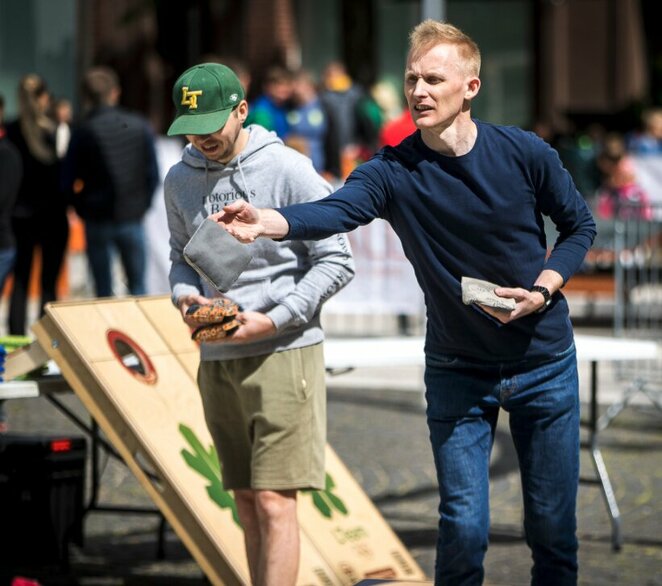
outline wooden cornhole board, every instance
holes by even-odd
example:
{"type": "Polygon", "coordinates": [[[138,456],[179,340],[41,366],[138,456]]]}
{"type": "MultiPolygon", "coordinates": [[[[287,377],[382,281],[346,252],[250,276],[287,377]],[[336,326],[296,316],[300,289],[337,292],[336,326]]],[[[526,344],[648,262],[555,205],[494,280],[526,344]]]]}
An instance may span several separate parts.
{"type": "MultiPolygon", "coordinates": [[[[205,422],[196,382],[199,349],[167,296],[55,303],[46,306],[46,315],[32,327],[38,340],[50,358],[54,359],[66,380],[126,462],[213,584],[241,585],[250,583],[240,528],[232,495],[223,488],[222,475],[205,422]]],[[[299,494],[299,517],[302,530],[302,557],[298,584],[302,586],[351,585],[363,579],[423,580],[425,575],[332,449],[327,445],[327,489],[299,494]]]]}

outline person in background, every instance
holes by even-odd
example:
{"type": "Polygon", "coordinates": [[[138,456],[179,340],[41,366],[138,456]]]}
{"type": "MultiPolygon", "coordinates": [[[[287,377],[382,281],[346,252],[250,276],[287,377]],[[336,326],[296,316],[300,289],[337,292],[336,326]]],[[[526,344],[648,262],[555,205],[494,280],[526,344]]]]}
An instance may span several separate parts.
{"type": "Polygon", "coordinates": [[[612,219],[617,216],[622,218],[633,217],[648,220],[652,219],[652,209],[649,198],[644,189],[638,184],[636,177],[635,166],[626,149],[625,141],[619,133],[609,133],[605,138],[603,147],[596,161],[602,176],[602,184],[597,195],[597,216],[602,219],[612,219]]]}
{"type": "Polygon", "coordinates": [[[292,97],[293,108],[288,112],[287,116],[290,132],[286,141],[288,145],[297,140],[303,141],[299,149],[312,160],[313,166],[318,173],[324,172],[326,163],[325,148],[327,138],[328,122],[328,117],[319,99],[315,82],[309,71],[301,70],[293,74],[292,97]]]}
{"type": "Polygon", "coordinates": [[[269,130],[274,131],[279,138],[286,139],[290,131],[287,119],[287,114],[292,96],[293,76],[292,72],[280,66],[272,66],[266,72],[262,84],[262,93],[251,104],[249,117],[246,124],[258,124],[269,130]]]}
{"type": "Polygon", "coordinates": [[[531,129],[534,133],[553,147],[557,144],[559,137],[559,133],[557,133],[552,123],[544,119],[539,119],[534,122],[531,129]]]}
{"type": "Polygon", "coordinates": [[[85,226],[86,252],[95,287],[96,297],[109,297],[113,295],[113,253],[117,249],[126,276],[128,292],[133,295],[145,294],[146,249],[143,219],[150,205],[159,177],[154,134],[147,120],[139,114],[127,111],[119,106],[121,87],[116,73],[108,67],[93,67],[84,75],[82,91],[88,111],[84,120],[74,131],[64,165],[63,180],[78,215],[83,219],[85,226]]]}
{"type": "Polygon", "coordinates": [[[0,226],[0,296],[2,295],[7,277],[12,271],[16,254],[16,249],[11,220],[12,213],[22,180],[22,160],[19,151],[7,137],[4,121],[4,96],[0,95],[0,226]]]}
{"type": "Polygon", "coordinates": [[[379,141],[381,146],[396,146],[415,131],[417,131],[409,108],[404,108],[400,114],[395,118],[384,124],[380,132],[379,141]]]}
{"type": "Polygon", "coordinates": [[[222,64],[234,71],[239,80],[244,92],[244,95],[248,96],[251,88],[252,76],[251,71],[247,65],[242,59],[232,56],[224,56],[212,53],[202,55],[201,62],[206,63],[213,63],[222,64]]]}
{"type": "Polygon", "coordinates": [[[380,109],[380,129],[388,122],[398,117],[401,113],[403,109],[403,103],[402,92],[398,90],[396,84],[386,77],[373,84],[370,92],[373,99],[380,109]]]}
{"type": "Polygon", "coordinates": [[[628,136],[626,143],[627,149],[632,155],[662,155],[662,108],[651,108],[644,111],[642,115],[643,130],[638,133],[634,133],[628,136]]]}
{"type": "Polygon", "coordinates": [[[379,133],[383,125],[386,113],[384,107],[380,101],[384,96],[383,87],[384,83],[377,83],[370,88],[370,91],[365,92],[358,104],[356,114],[360,149],[359,160],[362,162],[369,159],[379,148],[379,133]]]}
{"type": "Polygon", "coordinates": [[[63,159],[67,152],[71,136],[71,126],[73,119],[73,112],[71,102],[65,98],[61,98],[56,100],[53,106],[53,112],[56,125],[55,135],[56,153],[59,159],[63,159]]]}
{"type": "Polygon", "coordinates": [[[336,177],[344,178],[360,156],[360,145],[361,141],[358,112],[359,105],[365,93],[361,87],[352,80],[344,64],[338,61],[331,61],[325,66],[322,77],[322,88],[320,92],[320,100],[333,122],[330,130],[330,143],[336,146],[337,152],[327,158],[327,170],[336,177]]]}
{"type": "MultiPolygon", "coordinates": [[[[7,278],[12,271],[16,254],[16,249],[11,220],[12,211],[22,181],[22,161],[18,149],[7,139],[4,121],[4,96],[0,95],[0,297],[2,296],[7,278]]],[[[4,402],[0,400],[0,433],[6,433],[7,425],[4,407],[4,402]]],[[[2,374],[0,370],[0,380],[2,380],[2,374]]]]}
{"type": "Polygon", "coordinates": [[[553,143],[549,143],[550,137],[546,136],[540,137],[545,140],[558,152],[561,162],[571,175],[580,193],[587,199],[592,197],[600,186],[600,173],[597,167],[597,156],[601,152],[606,130],[602,124],[592,123],[584,128],[574,128],[573,124],[569,122],[568,126],[573,129],[556,136],[553,143]]]}
{"type": "Polygon", "coordinates": [[[17,147],[21,157],[23,169],[22,179],[12,214],[12,229],[16,242],[16,258],[14,268],[14,277],[9,310],[9,334],[14,335],[25,335],[26,329],[30,275],[33,267],[36,249],[41,253],[41,284],[40,315],[46,303],[56,300],[57,279],[64,260],[69,230],[67,215],[67,200],[60,187],[60,170],[55,147],[55,123],[48,115],[51,103],[50,95],[43,79],[35,74],[28,74],[21,79],[18,90],[19,117],[6,126],[8,139],[17,147]]]}
{"type": "MultiPolygon", "coordinates": [[[[295,586],[300,556],[297,494],[300,489],[319,489],[325,486],[326,393],[320,317],[322,303],[350,281],[355,270],[345,235],[306,242],[264,242],[252,248],[253,259],[244,274],[226,294],[244,309],[238,316],[242,323],[232,335],[215,343],[202,343],[198,379],[206,421],[220,459],[224,488],[233,490],[243,530],[251,582],[258,586],[295,586]]],[[[186,70],[176,82],[172,92],[177,114],[167,135],[185,135],[191,144],[185,148],[181,162],[170,169],[164,184],[171,248],[170,280],[173,300],[187,323],[193,325],[186,312],[196,305],[212,303],[217,294],[183,258],[183,248],[205,217],[220,209],[227,201],[247,200],[266,205],[283,205],[325,196],[332,190],[302,154],[284,146],[281,140],[258,124],[243,128],[249,110],[240,82],[232,70],[220,64],[205,63],[186,70]],[[189,95],[196,95],[195,109],[190,101],[189,95]]]]}
{"type": "Polygon", "coordinates": [[[427,317],[425,377],[428,425],[439,487],[439,513],[435,585],[440,586],[475,586],[484,582],[483,562],[489,539],[489,465],[500,409],[508,410],[511,434],[519,459],[524,510],[524,529],[533,560],[531,583],[537,586],[574,586],[577,582],[576,500],[579,480],[580,410],[576,356],[568,305],[560,289],[579,268],[596,235],[595,223],[583,198],[554,150],[536,135],[514,127],[491,124],[472,117],[470,105],[480,90],[480,50],[472,38],[448,23],[426,20],[412,29],[404,78],[405,94],[417,131],[395,147],[387,147],[352,173],[340,190],[319,201],[262,210],[243,200],[229,205],[212,217],[242,242],[254,242],[260,237],[289,241],[326,237],[364,225],[379,217],[387,219],[401,240],[426,299],[427,317]],[[514,301],[514,309],[505,311],[486,305],[464,305],[461,282],[464,275],[495,283],[494,294],[514,301]],[[549,256],[542,216],[550,216],[559,234],[549,256]]]}
{"type": "Polygon", "coordinates": [[[322,90],[319,95],[326,108],[333,113],[334,120],[337,120],[337,127],[334,131],[338,134],[337,142],[340,149],[360,143],[357,114],[357,108],[364,95],[364,91],[354,82],[348,73],[346,67],[341,62],[331,61],[324,69],[322,80],[322,90]]]}

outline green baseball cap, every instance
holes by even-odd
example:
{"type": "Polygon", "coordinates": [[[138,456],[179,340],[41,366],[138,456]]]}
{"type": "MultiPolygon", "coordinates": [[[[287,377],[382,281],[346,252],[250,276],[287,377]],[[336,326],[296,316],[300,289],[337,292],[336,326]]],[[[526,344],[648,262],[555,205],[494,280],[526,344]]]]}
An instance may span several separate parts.
{"type": "Polygon", "coordinates": [[[244,91],[235,73],[229,68],[221,64],[213,63],[205,63],[190,68],[183,73],[174,84],[172,97],[176,108],[176,117],[166,133],[170,136],[191,134],[189,135],[211,134],[221,129],[227,121],[231,112],[244,98],[244,91]]]}

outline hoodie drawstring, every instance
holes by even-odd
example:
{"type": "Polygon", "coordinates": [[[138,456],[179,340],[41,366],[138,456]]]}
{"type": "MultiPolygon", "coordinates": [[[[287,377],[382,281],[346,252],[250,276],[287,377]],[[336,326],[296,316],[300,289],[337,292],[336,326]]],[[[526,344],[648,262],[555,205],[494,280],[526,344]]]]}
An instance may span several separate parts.
{"type": "Polygon", "coordinates": [[[249,193],[246,179],[241,164],[241,155],[240,153],[237,157],[237,166],[241,176],[244,187],[243,199],[250,204],[248,194],[249,193]]]}

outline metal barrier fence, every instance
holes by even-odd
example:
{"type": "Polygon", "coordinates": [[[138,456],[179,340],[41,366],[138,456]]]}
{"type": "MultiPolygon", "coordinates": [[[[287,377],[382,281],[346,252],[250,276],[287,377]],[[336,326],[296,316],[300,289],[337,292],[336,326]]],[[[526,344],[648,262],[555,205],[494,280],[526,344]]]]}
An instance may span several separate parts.
{"type": "MultiPolygon", "coordinates": [[[[662,342],[662,204],[633,205],[618,206],[614,226],[614,276],[615,290],[614,331],[616,336],[662,342]]],[[[642,393],[657,407],[662,410],[662,356],[654,360],[646,360],[617,364],[616,377],[625,384],[621,400],[610,406],[599,422],[600,429],[606,427],[613,418],[628,405],[637,394],[642,393]]]]}

